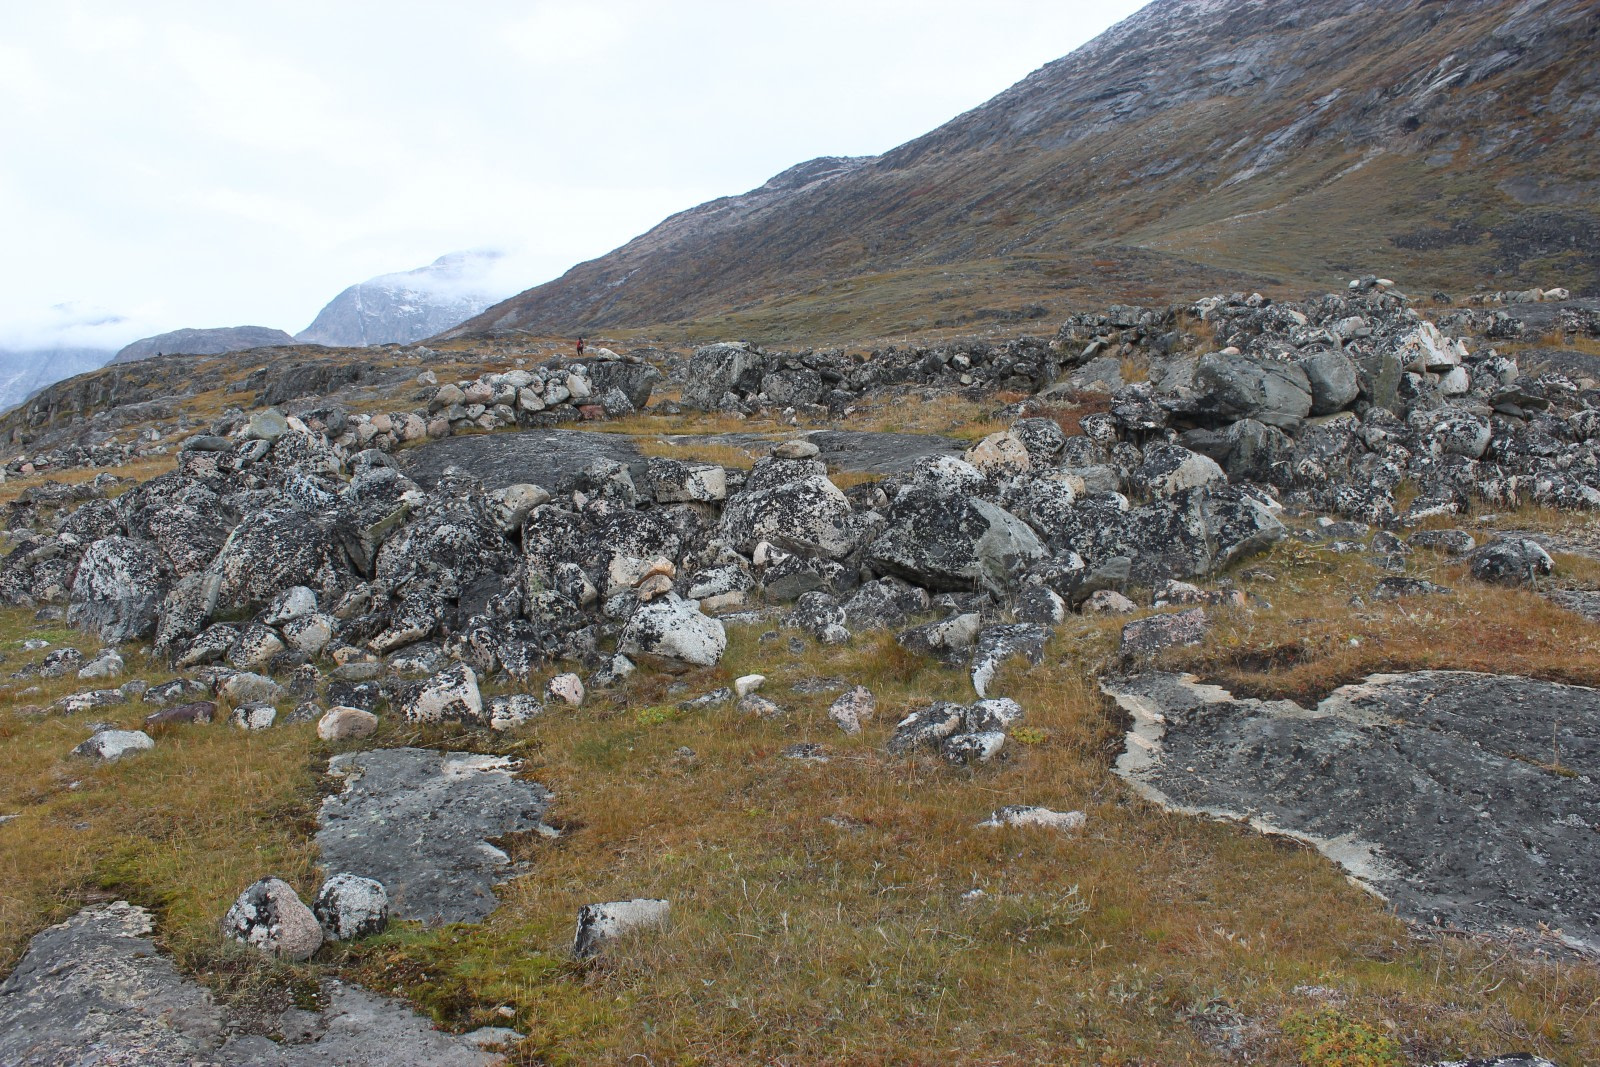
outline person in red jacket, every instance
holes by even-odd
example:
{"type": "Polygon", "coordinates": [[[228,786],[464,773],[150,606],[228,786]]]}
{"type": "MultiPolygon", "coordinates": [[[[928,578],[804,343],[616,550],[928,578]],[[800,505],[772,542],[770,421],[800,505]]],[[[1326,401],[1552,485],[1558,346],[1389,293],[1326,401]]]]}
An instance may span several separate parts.
{"type": "Polygon", "coordinates": [[[584,340],[581,336],[577,339],[576,348],[577,356],[581,358],[584,352],[585,344],[584,340]]]}

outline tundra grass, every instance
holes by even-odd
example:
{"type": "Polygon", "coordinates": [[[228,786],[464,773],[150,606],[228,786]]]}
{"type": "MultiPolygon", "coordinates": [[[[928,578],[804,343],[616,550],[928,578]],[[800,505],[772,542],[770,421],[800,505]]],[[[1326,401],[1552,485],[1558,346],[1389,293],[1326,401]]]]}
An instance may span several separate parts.
{"type": "MultiPolygon", "coordinates": [[[[514,753],[555,796],[549,817],[564,835],[502,842],[528,872],[500,887],[502,906],[483,923],[426,930],[405,922],[366,942],[328,948],[305,967],[273,968],[222,942],[216,920],[255,877],[277,873],[308,894],[316,881],[311,833],[328,748],[304,725],[248,734],[223,724],[168,729],[153,751],[95,768],[67,755],[95,718],[136,726],[140,704],[63,717],[29,710],[88,684],[9,679],[0,722],[0,812],[22,816],[0,826],[0,954],[9,962],[39,927],[109,893],[154,907],[165,946],[220,991],[292,987],[335,972],[408,1000],[451,1029],[509,1023],[529,1036],[512,1054],[517,1064],[732,1063],[1332,1063],[1339,1049],[1400,1054],[1410,1061],[1529,1048],[1569,1065],[1600,1059],[1600,980],[1591,964],[1412,929],[1313,850],[1234,825],[1168,814],[1136,798],[1109,772],[1124,726],[1092,680],[1112,666],[1120,619],[1071,618],[1037,667],[1008,666],[993,685],[1028,711],[998,762],[973,769],[884,754],[884,741],[901,715],[934,699],[971,699],[965,672],[910,655],[882,633],[832,648],[761,626],[734,626],[720,666],[677,676],[644,672],[579,709],[555,708],[510,735],[408,728],[389,717],[369,747],[405,744],[514,753]],[[642,896],[672,900],[669,927],[632,936],[583,965],[567,955],[581,904],[642,896]],[[680,702],[753,671],[786,714],[771,722],[723,708],[683,711],[680,702]],[[975,826],[1007,803],[1086,811],[1089,822],[1077,835],[975,826]],[[878,714],[857,736],[844,736],[825,715],[836,691],[804,692],[816,680],[868,685],[878,697],[878,714]],[[828,763],[789,760],[784,750],[804,741],[824,746],[828,763]]],[[[1455,595],[1360,609],[1345,602],[1382,574],[1355,558],[1288,543],[1230,577],[1273,602],[1249,612],[1218,611],[1209,644],[1166,663],[1298,695],[1370,670],[1417,666],[1510,669],[1575,679],[1600,656],[1577,620],[1524,593],[1479,587],[1418,553],[1413,569],[1457,588],[1455,595]],[[1306,652],[1275,664],[1276,650],[1296,640],[1306,652]]],[[[29,659],[18,643],[33,634],[92,650],[92,642],[14,611],[0,613],[0,649],[10,670],[29,659]]],[[[157,681],[168,675],[129,648],[131,671],[157,681]]]]}

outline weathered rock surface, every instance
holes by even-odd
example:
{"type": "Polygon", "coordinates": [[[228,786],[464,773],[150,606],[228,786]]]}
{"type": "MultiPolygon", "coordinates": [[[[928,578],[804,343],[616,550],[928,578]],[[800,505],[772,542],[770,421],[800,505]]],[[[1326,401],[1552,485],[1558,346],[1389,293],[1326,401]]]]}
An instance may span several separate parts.
{"type": "Polygon", "coordinates": [[[154,632],[162,599],[166,593],[166,580],[162,560],[147,544],[124,537],[110,536],[95,542],[85,551],[73,584],[67,620],[74,625],[93,630],[105,641],[112,644],[151,636],[154,632]]]}
{"type": "Polygon", "coordinates": [[[222,1043],[224,1019],[204,988],[181,977],[170,960],[159,954],[148,936],[155,926],[147,910],[122,901],[89,907],[37,935],[0,989],[0,1062],[19,1067],[58,1067],[63,1064],[121,1063],[168,1067],[215,1060],[206,1055],[222,1043]]]}
{"type": "Polygon", "coordinates": [[[573,945],[573,955],[581,960],[599,953],[604,945],[630,931],[665,925],[670,914],[670,904],[667,900],[639,898],[625,901],[586,905],[580,909],[573,945]]]}
{"type": "Polygon", "coordinates": [[[1134,721],[1116,772],[1155,802],[1178,810],[1246,820],[1258,828],[1306,839],[1414,920],[1473,930],[1537,930],[1543,923],[1588,952],[1600,949],[1599,853],[1592,847],[1600,801],[1600,691],[1490,674],[1432,671],[1405,675],[1377,675],[1337,690],[1315,708],[1238,698],[1183,675],[1145,674],[1102,684],[1134,721]]]}
{"type": "Polygon", "coordinates": [[[489,840],[539,828],[551,797],[543,787],[514,777],[520,763],[508,758],[404,748],[338,755],[330,761],[329,772],[346,780],[344,791],[324,800],[316,840],[324,868],[375,880],[387,889],[391,916],[433,924],[479,921],[498,905],[492,886],[516,873],[509,856],[489,840]]]}
{"type": "Polygon", "coordinates": [[[305,960],[314,954],[323,942],[323,933],[316,917],[290,885],[279,879],[268,876],[246,888],[223,919],[223,929],[228,936],[270,955],[297,961],[305,960]]]}
{"type": "Polygon", "coordinates": [[[502,1061],[463,1038],[441,1033],[407,1007],[346,983],[328,982],[321,990],[322,1009],[314,1014],[293,1009],[294,1023],[276,1028],[293,1035],[280,1043],[261,1036],[226,1036],[233,1027],[228,1015],[201,985],[182,976],[148,937],[154,925],[148,910],[121,901],[89,907],[37,935],[0,989],[0,1062],[12,1067],[38,1067],[136,1065],[140,1067],[347,1067],[358,1063],[425,1064],[441,1067],[485,1067],[502,1061]]]}
{"type": "Polygon", "coordinates": [[[630,617],[619,638],[618,651],[635,659],[644,656],[702,667],[713,666],[719,661],[727,646],[726,630],[721,622],[702,613],[697,602],[682,599],[675,594],[669,594],[665,598],[643,605],[630,617]]]}
{"type": "Polygon", "coordinates": [[[152,738],[142,731],[114,730],[100,730],[73,750],[73,754],[107,762],[116,760],[132,753],[153,749],[155,744],[152,738]]]}
{"type": "Polygon", "coordinates": [[[346,873],[337,873],[328,878],[318,890],[312,909],[328,940],[350,940],[365,937],[382,931],[388,922],[388,895],[384,886],[376,880],[346,873]]]}

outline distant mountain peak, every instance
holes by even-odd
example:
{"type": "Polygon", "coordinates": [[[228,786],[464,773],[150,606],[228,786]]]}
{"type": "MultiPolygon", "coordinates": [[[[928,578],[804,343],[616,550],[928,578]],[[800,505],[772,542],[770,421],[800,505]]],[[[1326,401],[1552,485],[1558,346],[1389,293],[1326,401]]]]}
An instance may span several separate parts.
{"type": "Polygon", "coordinates": [[[492,291],[488,276],[501,256],[496,250],[475,250],[445,254],[426,266],[407,271],[380,275],[346,289],[320,311],[313,322],[296,336],[302,342],[345,347],[414,342],[444,331],[481,312],[504,293],[492,291]]]}
{"type": "Polygon", "coordinates": [[[294,345],[295,339],[282,330],[258,326],[201,329],[182,329],[138,340],[118,351],[112,363],[124,363],[161,355],[212,355],[263,347],[294,345]]]}

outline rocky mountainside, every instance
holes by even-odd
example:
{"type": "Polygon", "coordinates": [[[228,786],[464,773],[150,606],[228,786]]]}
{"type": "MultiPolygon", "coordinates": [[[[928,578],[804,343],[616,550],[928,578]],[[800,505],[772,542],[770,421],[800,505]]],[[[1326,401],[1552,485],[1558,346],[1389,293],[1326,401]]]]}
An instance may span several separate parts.
{"type": "Polygon", "coordinates": [[[973,311],[975,297],[1002,310],[1098,290],[1101,298],[1192,295],[1194,270],[1243,272],[1259,286],[1328,286],[1337,275],[1372,265],[1426,288],[1469,288],[1489,276],[1591,291],[1600,279],[1600,216],[1592,206],[1600,180],[1597,42],[1600,10],[1586,0],[1336,1],[1307,6],[1284,0],[1159,0],[1082,48],[1042,68],[986,104],[880,157],[805,163],[752,192],[685,211],[612,253],[504,302],[452,332],[464,336],[518,328],[545,333],[709,318],[728,311],[754,335],[832,324],[841,304],[852,305],[850,323],[914,329],[973,311]]]}
{"type": "Polygon", "coordinates": [[[495,294],[489,289],[485,274],[498,255],[485,252],[464,252],[447,255],[420,269],[378,276],[344,290],[319,312],[312,324],[295,336],[300,342],[349,347],[391,343],[408,343],[432,336],[473,317],[494,302],[495,294]]]}
{"type": "Polygon", "coordinates": [[[5,410],[20,403],[39,390],[63,379],[101,367],[111,359],[112,354],[109,350],[90,348],[53,348],[44,350],[14,350],[0,349],[0,410],[5,410]]]}
{"type": "Polygon", "coordinates": [[[125,363],[160,355],[209,355],[248,350],[254,348],[296,344],[295,338],[280,330],[257,326],[241,326],[232,328],[182,329],[138,340],[119,350],[112,362],[125,363]]]}

